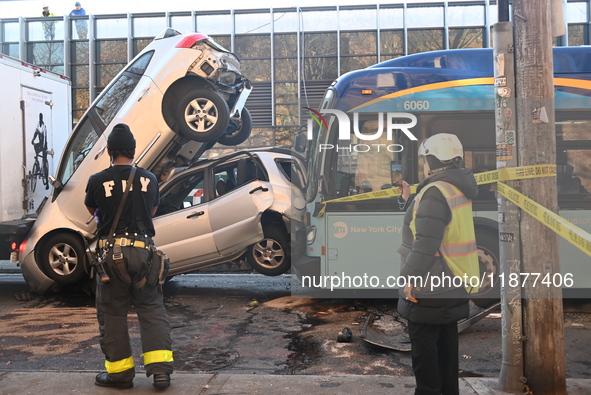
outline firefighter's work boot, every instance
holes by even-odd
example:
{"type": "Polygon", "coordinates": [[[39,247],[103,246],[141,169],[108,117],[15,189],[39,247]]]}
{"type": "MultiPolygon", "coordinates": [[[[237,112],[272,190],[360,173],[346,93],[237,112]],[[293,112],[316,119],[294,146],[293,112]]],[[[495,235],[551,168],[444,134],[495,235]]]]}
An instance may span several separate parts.
{"type": "Polygon", "coordinates": [[[164,389],[170,386],[170,380],[171,382],[170,374],[168,373],[154,373],[153,376],[153,386],[158,389],[164,389]]]}
{"type": "Polygon", "coordinates": [[[119,389],[127,389],[133,387],[133,381],[116,381],[111,378],[108,373],[105,372],[97,374],[95,381],[95,385],[105,387],[115,387],[119,389]]]}

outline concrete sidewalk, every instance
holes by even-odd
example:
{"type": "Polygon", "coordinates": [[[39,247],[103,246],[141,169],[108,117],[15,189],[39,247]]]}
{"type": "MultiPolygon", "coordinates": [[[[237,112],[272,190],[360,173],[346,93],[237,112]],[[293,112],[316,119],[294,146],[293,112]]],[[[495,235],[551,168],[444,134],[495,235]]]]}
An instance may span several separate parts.
{"type": "MultiPolygon", "coordinates": [[[[172,394],[198,394],[202,395],[227,394],[287,395],[292,394],[331,394],[356,395],[379,394],[412,395],[414,391],[414,377],[376,376],[333,376],[277,375],[225,374],[197,373],[187,373],[179,372],[172,375],[172,385],[166,392],[172,394]]],[[[97,372],[59,372],[55,371],[27,372],[0,371],[0,394],[11,395],[48,393],[111,394],[118,393],[133,394],[154,393],[158,392],[152,387],[152,380],[143,373],[138,373],[134,381],[134,389],[120,390],[95,386],[94,379],[97,372]]],[[[501,395],[506,393],[494,389],[498,382],[498,378],[460,378],[460,395],[501,395]]],[[[591,379],[567,379],[568,393],[572,395],[584,395],[591,394],[591,379]]]]}

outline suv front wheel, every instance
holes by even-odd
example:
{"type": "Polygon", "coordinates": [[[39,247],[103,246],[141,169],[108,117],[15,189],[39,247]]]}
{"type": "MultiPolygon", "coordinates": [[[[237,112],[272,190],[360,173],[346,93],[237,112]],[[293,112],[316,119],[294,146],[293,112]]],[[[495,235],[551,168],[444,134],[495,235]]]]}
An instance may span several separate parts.
{"type": "Polygon", "coordinates": [[[246,257],[249,264],[256,272],[270,276],[275,276],[280,275],[288,271],[291,265],[291,260],[289,240],[287,233],[278,226],[274,225],[270,225],[264,228],[264,234],[265,238],[259,242],[252,245],[248,248],[246,257]]]}
{"type": "Polygon", "coordinates": [[[42,245],[39,255],[40,265],[46,274],[58,284],[73,284],[78,282],[84,277],[86,273],[84,269],[85,257],[85,252],[82,240],[74,235],[69,233],[56,233],[48,238],[42,245]]]}

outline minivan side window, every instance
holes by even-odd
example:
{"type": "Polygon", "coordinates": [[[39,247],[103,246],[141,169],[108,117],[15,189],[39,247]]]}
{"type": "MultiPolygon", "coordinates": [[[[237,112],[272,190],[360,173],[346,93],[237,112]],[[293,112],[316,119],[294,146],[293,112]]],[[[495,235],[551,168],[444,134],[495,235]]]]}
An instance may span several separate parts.
{"type": "Polygon", "coordinates": [[[170,188],[162,192],[160,202],[156,213],[156,217],[201,204],[205,202],[205,188],[206,188],[204,180],[205,175],[203,171],[199,171],[176,181],[170,188]]]}

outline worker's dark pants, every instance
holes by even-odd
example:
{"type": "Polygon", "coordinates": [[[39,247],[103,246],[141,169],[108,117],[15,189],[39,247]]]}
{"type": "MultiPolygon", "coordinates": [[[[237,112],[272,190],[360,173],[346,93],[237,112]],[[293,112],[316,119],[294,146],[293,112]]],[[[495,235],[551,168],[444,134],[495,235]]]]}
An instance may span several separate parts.
{"type": "MultiPolygon", "coordinates": [[[[167,319],[160,286],[145,285],[138,289],[132,284],[128,285],[124,282],[111,258],[112,250],[109,250],[106,265],[106,270],[111,279],[110,284],[104,285],[97,279],[96,305],[100,332],[100,345],[106,360],[107,370],[111,378],[116,381],[131,381],[135,375],[132,358],[131,365],[122,362],[132,357],[132,352],[128,330],[127,315],[131,305],[135,307],[139,323],[143,353],[159,350],[171,350],[171,329],[167,319]],[[127,368],[122,371],[118,371],[120,367],[127,368]],[[110,371],[109,366],[116,368],[110,371]]],[[[129,247],[122,247],[122,251],[128,272],[133,282],[139,281],[147,272],[149,255],[149,251],[143,248],[129,247]]],[[[145,365],[147,376],[156,373],[173,373],[172,362],[156,361],[152,358],[153,362],[145,365]]]]}
{"type": "Polygon", "coordinates": [[[457,323],[442,325],[419,324],[408,321],[408,329],[412,347],[411,352],[413,370],[415,375],[417,388],[414,395],[459,395],[458,371],[459,367],[458,356],[458,336],[457,323]]]}

